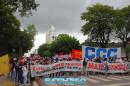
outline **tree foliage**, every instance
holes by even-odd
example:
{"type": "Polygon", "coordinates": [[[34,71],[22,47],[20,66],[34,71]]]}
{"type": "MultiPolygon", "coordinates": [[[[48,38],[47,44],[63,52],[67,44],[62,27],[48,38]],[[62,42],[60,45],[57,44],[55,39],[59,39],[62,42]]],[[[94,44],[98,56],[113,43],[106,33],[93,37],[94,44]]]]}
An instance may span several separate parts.
{"type": "Polygon", "coordinates": [[[51,50],[51,45],[49,44],[42,44],[38,49],[38,54],[48,57],[50,57],[54,54],[53,53],[51,50]]]}
{"type": "Polygon", "coordinates": [[[67,53],[67,54],[71,52],[72,49],[80,49],[80,44],[78,40],[77,39],[66,34],[62,34],[58,35],[58,36],[55,41],[52,42],[51,46],[51,50],[55,53],[64,52],[62,53],[67,53]]]}
{"type": "Polygon", "coordinates": [[[125,52],[126,54],[127,60],[129,58],[128,45],[129,40],[130,36],[130,5],[127,7],[125,7],[121,9],[117,12],[118,16],[117,14],[118,18],[117,16],[118,20],[116,23],[115,29],[116,35],[116,37],[120,39],[122,42],[122,44],[123,48],[127,51],[125,52]]]}
{"type": "MultiPolygon", "coordinates": [[[[96,4],[91,7],[87,8],[86,12],[82,13],[81,18],[83,21],[84,19],[86,23],[83,26],[81,30],[82,31],[84,35],[88,35],[89,37],[89,38],[86,42],[90,41],[88,42],[93,43],[91,42],[98,43],[99,43],[100,47],[107,47],[108,43],[110,43],[111,39],[110,39],[113,35],[116,38],[121,40],[122,42],[122,46],[126,51],[126,56],[128,60],[128,58],[129,52],[127,51],[129,39],[130,37],[130,5],[127,7],[126,7],[119,9],[114,9],[111,7],[106,5],[96,4]]],[[[96,46],[98,45],[97,43],[96,46]]]]}
{"type": "Polygon", "coordinates": [[[68,54],[71,53],[72,49],[80,49],[81,48],[80,45],[79,41],[75,38],[70,36],[67,34],[62,34],[58,35],[59,36],[55,39],[57,40],[55,40],[50,44],[42,44],[38,49],[38,54],[49,57],[53,56],[55,54],[63,52],[64,54],[68,54]]]}
{"type": "Polygon", "coordinates": [[[124,8],[120,10],[119,9],[118,15],[117,19],[118,17],[118,21],[115,23],[117,23],[115,27],[115,31],[117,35],[116,37],[120,39],[122,41],[124,49],[127,45],[130,37],[130,6],[124,8]]]}
{"type": "Polygon", "coordinates": [[[126,52],[130,52],[130,44],[127,44],[126,48],[126,52]]]}
{"type": "MultiPolygon", "coordinates": [[[[34,38],[35,34],[32,38],[32,33],[25,31],[27,30],[21,31],[20,29],[16,29],[12,31],[9,31],[8,35],[7,33],[7,38],[5,38],[3,39],[7,41],[4,42],[8,45],[5,46],[8,46],[8,53],[10,54],[15,53],[17,55],[22,55],[27,52],[29,51],[27,50],[30,50],[33,46],[34,38]],[[11,32],[13,33],[10,33],[11,32]]],[[[9,30],[6,30],[6,34],[8,31],[9,30]]]]}
{"type": "Polygon", "coordinates": [[[114,24],[115,18],[114,20],[115,13],[114,9],[112,7],[105,5],[97,4],[95,5],[91,6],[93,7],[88,7],[86,11],[87,12],[82,13],[81,18],[81,19],[86,21],[86,22],[83,26],[81,30],[84,35],[88,35],[89,33],[90,40],[95,42],[99,43],[101,47],[106,47],[109,41],[110,41],[110,37],[111,33],[114,28],[114,24]]]}
{"type": "Polygon", "coordinates": [[[36,29],[35,29],[34,25],[30,25],[27,30],[21,31],[20,28],[20,23],[18,19],[14,16],[14,12],[19,12],[21,16],[24,16],[32,14],[32,11],[37,9],[38,4],[34,1],[36,0],[0,0],[0,42],[1,42],[0,49],[5,50],[0,54],[4,53],[8,53],[5,51],[7,50],[10,55],[13,52],[17,54],[20,54],[21,51],[21,55],[22,54],[26,52],[32,48],[35,34],[36,33],[36,29]],[[3,47],[8,49],[5,49],[1,48],[1,46],[5,46],[3,47]]]}
{"type": "Polygon", "coordinates": [[[18,11],[19,12],[21,16],[30,15],[31,15],[33,10],[36,10],[39,5],[38,2],[37,4],[35,0],[0,0],[0,2],[4,4],[4,6],[5,6],[9,8],[14,12],[18,11]]]}
{"type": "MultiPolygon", "coordinates": [[[[19,26],[20,28],[20,23],[13,14],[11,9],[7,7],[0,1],[0,39],[1,45],[0,46],[4,46],[4,47],[9,49],[10,51],[11,49],[12,48],[7,48],[11,46],[11,43],[13,47],[13,42],[12,44],[13,40],[14,36],[15,38],[16,33],[20,31],[19,26]]],[[[7,49],[3,49],[0,51],[5,50],[0,54],[4,53],[8,53],[5,51],[9,51],[7,49]]]]}
{"type": "Polygon", "coordinates": [[[53,55],[53,53],[49,50],[47,50],[43,52],[43,55],[46,57],[52,57],[53,55]]]}
{"type": "Polygon", "coordinates": [[[8,40],[8,47],[9,51],[8,49],[9,53],[10,53],[14,52],[13,49],[14,51],[15,49],[15,54],[19,55],[22,55],[27,52],[29,51],[27,50],[29,50],[33,47],[34,39],[35,36],[37,32],[35,26],[31,28],[27,28],[32,25],[28,25],[28,27],[22,31],[20,29],[17,31],[14,32],[16,33],[10,36],[12,38],[8,40]],[[31,31],[27,30],[30,29],[31,29],[31,31]],[[35,34],[32,34],[33,33],[35,34]]]}
{"type": "MultiPolygon", "coordinates": [[[[0,2],[0,28],[1,32],[0,30],[1,38],[3,34],[4,35],[8,35],[9,33],[7,32],[10,32],[12,29],[12,34],[13,32],[13,30],[19,29],[20,23],[17,19],[13,14],[11,9],[7,7],[5,7],[3,3],[0,2]],[[5,30],[9,30],[7,31],[5,30]]],[[[6,36],[3,36],[4,37],[6,36]]]]}
{"type": "Polygon", "coordinates": [[[32,40],[34,41],[34,38],[36,34],[37,36],[37,31],[35,25],[33,24],[31,24],[27,26],[27,29],[25,29],[25,32],[29,34],[32,40]]]}

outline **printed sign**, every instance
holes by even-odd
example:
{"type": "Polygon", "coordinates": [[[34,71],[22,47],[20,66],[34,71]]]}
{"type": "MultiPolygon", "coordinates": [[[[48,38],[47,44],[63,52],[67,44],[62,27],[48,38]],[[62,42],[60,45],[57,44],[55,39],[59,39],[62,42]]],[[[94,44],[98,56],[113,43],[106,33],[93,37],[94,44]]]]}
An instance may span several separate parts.
{"type": "Polygon", "coordinates": [[[62,78],[58,77],[60,78],[45,78],[44,80],[45,84],[66,84],[64,85],[68,84],[72,85],[73,84],[77,84],[75,85],[79,84],[78,85],[86,84],[87,79],[85,78],[87,77],[79,77],[75,78],[71,77],[65,78],[60,77],[62,78]]]}
{"type": "Polygon", "coordinates": [[[104,57],[102,58],[115,57],[120,58],[121,56],[121,48],[99,48],[84,46],[82,46],[82,51],[83,51],[82,55],[83,59],[85,57],[90,59],[91,58],[92,59],[96,57],[104,57]]]}

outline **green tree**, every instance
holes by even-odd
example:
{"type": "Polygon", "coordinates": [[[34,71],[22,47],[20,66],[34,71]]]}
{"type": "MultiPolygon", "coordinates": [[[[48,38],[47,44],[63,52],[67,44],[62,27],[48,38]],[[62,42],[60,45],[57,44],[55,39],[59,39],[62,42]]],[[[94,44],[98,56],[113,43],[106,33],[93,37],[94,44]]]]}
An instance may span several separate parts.
{"type": "Polygon", "coordinates": [[[14,12],[18,11],[19,12],[21,16],[32,15],[32,11],[37,9],[38,5],[39,6],[38,2],[37,4],[35,0],[0,0],[0,2],[4,4],[4,6],[9,8],[14,12]]]}
{"type": "Polygon", "coordinates": [[[20,31],[19,26],[20,28],[20,23],[17,19],[13,14],[11,9],[7,7],[5,7],[5,6],[0,0],[0,41],[1,43],[0,47],[2,46],[3,46],[7,49],[2,49],[0,48],[0,52],[1,50],[2,52],[1,51],[0,54],[7,53],[9,49],[10,52],[12,49],[13,48],[9,48],[11,45],[11,43],[13,47],[13,43],[12,42],[14,41],[12,41],[15,36],[17,33],[18,32],[20,31]]]}
{"type": "MultiPolygon", "coordinates": [[[[123,47],[124,49],[127,50],[126,47],[127,49],[127,45],[129,41],[130,35],[130,5],[127,7],[125,7],[119,10],[117,10],[117,18],[116,16],[117,20],[116,22],[115,20],[116,25],[115,26],[116,37],[120,39],[122,41],[123,47]]],[[[127,51],[126,52],[126,56],[128,60],[129,54],[127,52],[127,51]]]]}
{"type": "Polygon", "coordinates": [[[53,55],[53,51],[52,53],[50,46],[51,48],[51,44],[42,44],[38,49],[38,54],[48,57],[51,57],[53,55]]]}
{"type": "Polygon", "coordinates": [[[129,54],[130,50],[130,44],[127,44],[126,49],[126,50],[129,54]]]}
{"type": "MultiPolygon", "coordinates": [[[[0,0],[0,42],[1,42],[0,49],[1,52],[0,53],[1,54],[6,52],[7,54],[6,50],[9,52],[7,53],[11,53],[15,51],[16,52],[21,52],[19,51],[20,49],[22,53],[23,53],[29,49],[33,46],[34,36],[36,34],[32,33],[34,29],[29,30],[25,31],[21,31],[20,28],[20,23],[14,15],[14,12],[18,11],[19,12],[21,16],[31,15],[33,10],[37,10],[35,9],[39,6],[38,5],[35,1],[36,0],[25,0],[27,1],[23,0],[0,0]],[[5,46],[4,48],[8,47],[6,48],[8,49],[5,49],[1,48],[1,46],[5,46]],[[29,31],[31,32],[28,32],[29,31]]],[[[32,25],[32,29],[34,26],[35,25],[32,25]]]]}
{"type": "Polygon", "coordinates": [[[80,49],[80,44],[78,40],[77,39],[66,34],[62,34],[58,35],[58,36],[55,41],[52,42],[51,46],[51,50],[55,53],[64,52],[62,53],[67,53],[67,54],[71,52],[72,49],[80,49]]]}
{"type": "Polygon", "coordinates": [[[127,58],[128,61],[130,61],[129,55],[130,51],[130,44],[127,44],[125,50],[127,54],[128,57],[127,58]]]}
{"type": "Polygon", "coordinates": [[[50,50],[47,50],[43,52],[43,55],[46,57],[52,57],[53,54],[52,53],[50,50]]]}
{"type": "Polygon", "coordinates": [[[86,10],[86,12],[83,12],[81,16],[81,19],[87,22],[83,25],[83,26],[81,30],[84,35],[88,35],[90,38],[91,42],[95,42],[99,43],[100,47],[107,47],[107,46],[110,41],[110,36],[114,28],[114,24],[115,18],[114,19],[115,15],[115,12],[113,8],[109,6],[105,5],[98,4],[94,5],[92,7],[88,7],[86,10]]]}
{"type": "Polygon", "coordinates": [[[23,54],[29,50],[33,47],[34,39],[35,35],[36,37],[37,31],[34,24],[29,24],[31,25],[28,25],[26,29],[25,28],[23,32],[22,30],[19,38],[20,44],[20,53],[23,54]]]}
{"type": "Polygon", "coordinates": [[[7,42],[8,46],[8,53],[10,54],[14,53],[17,55],[22,55],[27,52],[33,47],[34,39],[34,38],[37,32],[35,27],[34,29],[35,25],[33,28],[33,32],[32,30],[30,31],[28,31],[28,26],[26,30],[25,28],[24,31],[22,31],[19,29],[15,30],[15,32],[12,36],[12,34],[10,34],[10,40],[9,38],[7,42]],[[34,34],[32,36],[32,33],[36,33],[34,34]],[[14,51],[15,49],[15,52],[14,51]]]}
{"type": "Polygon", "coordinates": [[[34,41],[34,37],[37,35],[37,31],[35,25],[33,24],[31,24],[27,26],[27,30],[26,28],[25,31],[27,34],[28,32],[30,36],[33,41],[34,41]]]}

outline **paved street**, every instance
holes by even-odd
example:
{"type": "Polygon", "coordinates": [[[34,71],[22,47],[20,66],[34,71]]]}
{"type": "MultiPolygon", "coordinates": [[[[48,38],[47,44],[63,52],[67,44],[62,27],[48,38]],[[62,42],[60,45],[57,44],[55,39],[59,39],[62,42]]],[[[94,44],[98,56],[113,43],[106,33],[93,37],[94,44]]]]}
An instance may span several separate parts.
{"type": "MultiPolygon", "coordinates": [[[[87,85],[84,86],[130,86],[130,76],[123,76],[115,75],[111,75],[107,77],[106,77],[103,75],[99,75],[93,76],[91,75],[87,77],[87,85]]],[[[13,82],[9,80],[8,80],[4,77],[0,77],[0,86],[15,86],[13,82]]],[[[82,86],[80,85],[42,85],[45,86],[82,86]]],[[[36,84],[32,86],[38,86],[36,82],[33,83],[36,84]]]]}
{"type": "MultiPolygon", "coordinates": [[[[130,86],[130,76],[123,76],[111,75],[107,77],[106,77],[103,75],[99,75],[93,76],[91,75],[87,77],[87,85],[54,85],[57,86],[130,86]]],[[[45,85],[48,86],[55,86],[53,85],[45,85]]]]}
{"type": "Polygon", "coordinates": [[[0,86],[15,86],[14,82],[11,81],[6,79],[5,76],[1,76],[0,79],[0,86]]]}
{"type": "Polygon", "coordinates": [[[103,76],[104,75],[101,75],[97,76],[88,76],[87,80],[88,82],[88,86],[130,86],[130,76],[119,76],[111,75],[107,77],[103,76]]]}

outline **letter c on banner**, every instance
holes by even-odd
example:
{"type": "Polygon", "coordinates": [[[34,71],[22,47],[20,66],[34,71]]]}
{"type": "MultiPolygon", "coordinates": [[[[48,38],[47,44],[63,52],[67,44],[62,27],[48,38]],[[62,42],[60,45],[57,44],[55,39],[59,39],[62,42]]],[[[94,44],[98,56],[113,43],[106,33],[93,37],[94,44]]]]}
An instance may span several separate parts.
{"type": "Polygon", "coordinates": [[[96,56],[98,57],[102,56],[101,55],[103,56],[101,57],[106,58],[106,55],[103,55],[105,54],[106,54],[106,50],[105,48],[98,48],[96,52],[96,56]],[[102,55],[101,53],[102,51],[104,54],[102,55]]]}
{"type": "Polygon", "coordinates": [[[112,57],[117,56],[117,49],[115,48],[111,49],[109,49],[108,52],[107,57],[112,57]]]}
{"type": "Polygon", "coordinates": [[[95,54],[92,54],[92,52],[95,52],[95,48],[93,48],[87,47],[85,50],[85,57],[88,58],[92,58],[92,60],[95,56],[95,54]],[[89,53],[91,52],[91,56],[89,53]]]}

